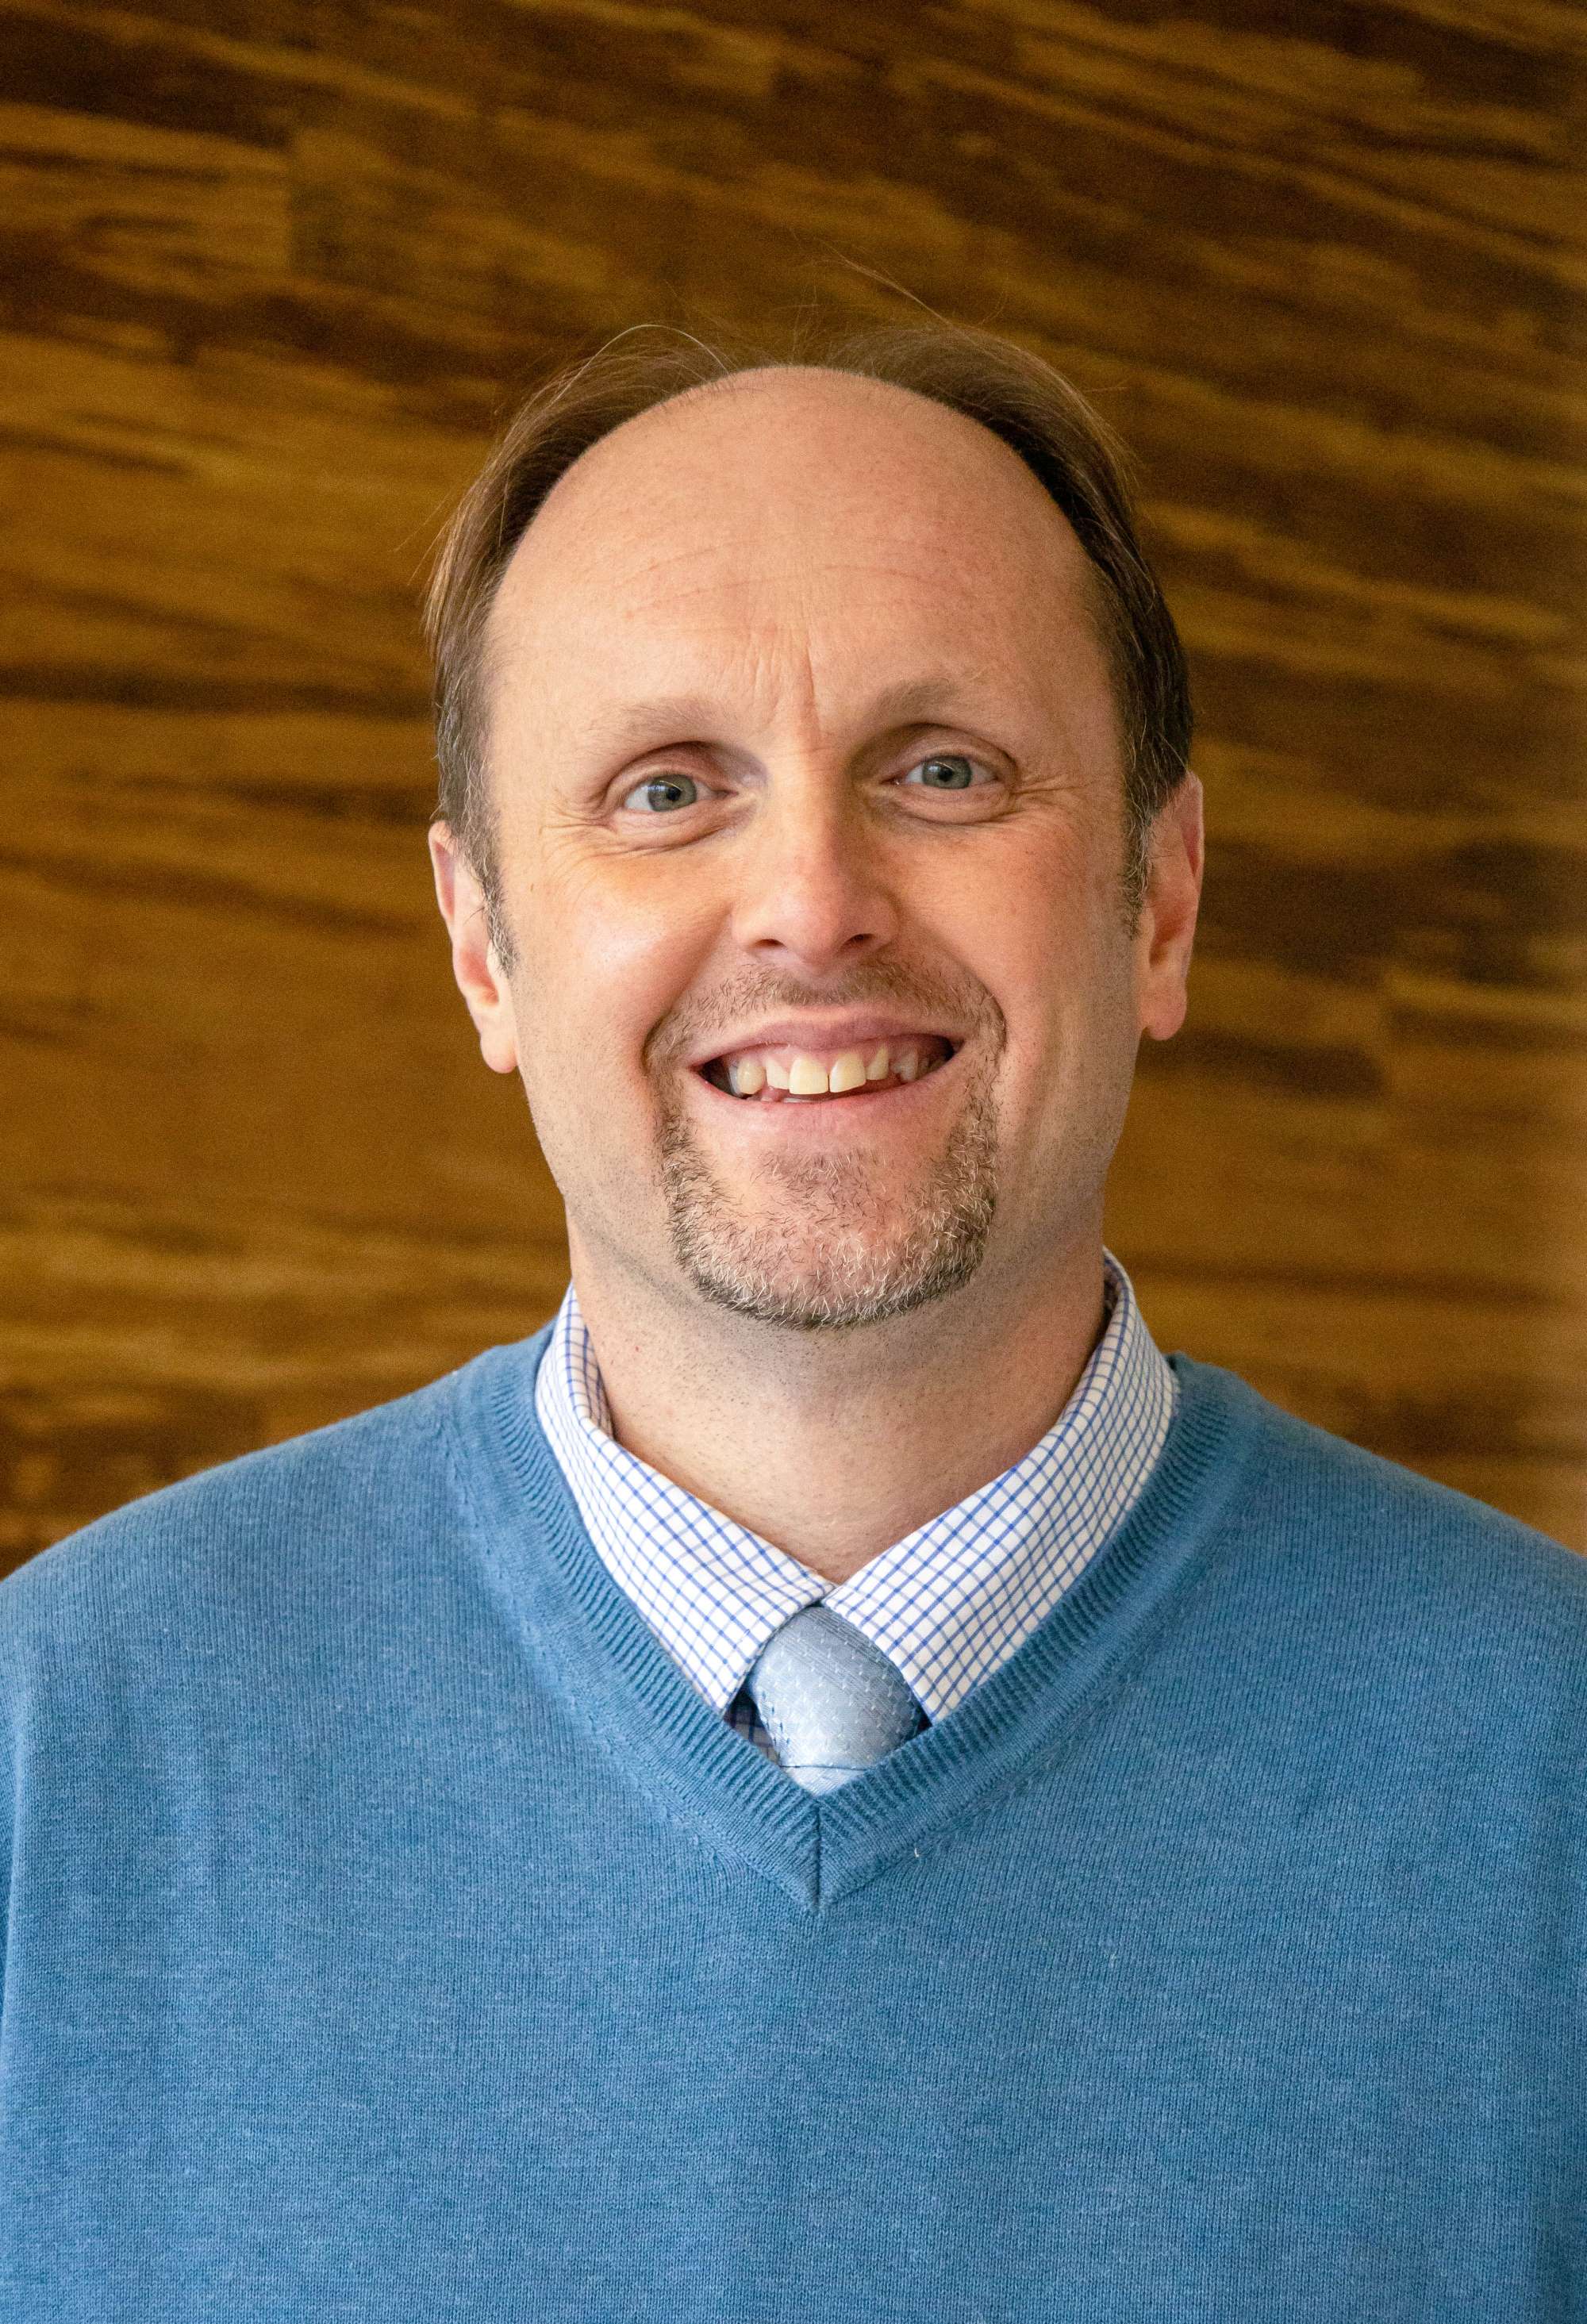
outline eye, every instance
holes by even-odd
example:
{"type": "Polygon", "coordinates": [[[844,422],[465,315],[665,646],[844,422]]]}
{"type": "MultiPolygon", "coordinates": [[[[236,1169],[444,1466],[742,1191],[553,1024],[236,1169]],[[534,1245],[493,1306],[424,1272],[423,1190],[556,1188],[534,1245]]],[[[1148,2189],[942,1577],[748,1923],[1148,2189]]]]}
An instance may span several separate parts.
{"type": "Polygon", "coordinates": [[[649,777],[636,786],[622,801],[623,806],[642,813],[664,814],[697,804],[701,795],[699,784],[687,774],[672,773],[649,777]]]}
{"type": "Polygon", "coordinates": [[[913,787],[946,791],[964,791],[974,786],[977,770],[975,762],[957,754],[933,754],[916,763],[902,779],[903,782],[913,787]]]}

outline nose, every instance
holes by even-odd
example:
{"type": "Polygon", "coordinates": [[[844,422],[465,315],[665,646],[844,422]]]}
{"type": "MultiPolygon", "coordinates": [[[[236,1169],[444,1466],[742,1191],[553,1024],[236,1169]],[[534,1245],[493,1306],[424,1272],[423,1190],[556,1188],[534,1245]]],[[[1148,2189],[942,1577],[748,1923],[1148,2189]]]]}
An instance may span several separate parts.
{"type": "Polygon", "coordinates": [[[898,930],[898,911],[886,874],[881,842],[855,801],[818,780],[773,783],[744,836],[735,869],[733,934],[742,949],[769,967],[813,978],[851,967],[890,944],[898,930]]]}

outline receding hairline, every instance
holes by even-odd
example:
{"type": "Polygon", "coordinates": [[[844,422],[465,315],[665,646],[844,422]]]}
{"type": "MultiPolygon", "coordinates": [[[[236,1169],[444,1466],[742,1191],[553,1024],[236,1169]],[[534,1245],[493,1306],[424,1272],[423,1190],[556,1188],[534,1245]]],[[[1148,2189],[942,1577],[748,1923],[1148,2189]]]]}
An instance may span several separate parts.
{"type": "Polygon", "coordinates": [[[519,547],[531,536],[538,521],[581,472],[587,484],[611,449],[652,422],[674,424],[705,399],[728,399],[746,392],[774,392],[789,382],[836,383],[841,400],[856,389],[862,401],[902,399],[965,445],[973,440],[988,448],[995,463],[1029,498],[1029,505],[1049,512],[1078,550],[1089,571],[1093,567],[1071,522],[1040,477],[996,429],[937,396],[900,383],[830,364],[769,362],[685,386],[607,429],[563,469],[534,510],[497,577],[493,601],[519,547]]]}
{"type": "Polygon", "coordinates": [[[567,488],[581,476],[586,488],[600,489],[600,467],[610,448],[650,421],[678,420],[683,407],[697,407],[703,397],[728,398],[739,391],[773,394],[787,381],[837,383],[841,390],[879,391],[884,399],[900,397],[931,416],[927,433],[944,424],[950,440],[984,447],[1044,531],[1056,526],[1073,575],[1082,609],[1105,652],[1110,646],[1112,616],[1103,579],[1068,517],[1046,484],[1005,438],[973,415],[916,389],[829,364],[770,363],[687,385],[606,429],[566,466],[538,503],[497,573],[484,607],[479,648],[479,676],[488,688],[501,674],[496,656],[503,642],[496,619],[497,607],[521,552],[558,499],[566,506],[567,488]]]}

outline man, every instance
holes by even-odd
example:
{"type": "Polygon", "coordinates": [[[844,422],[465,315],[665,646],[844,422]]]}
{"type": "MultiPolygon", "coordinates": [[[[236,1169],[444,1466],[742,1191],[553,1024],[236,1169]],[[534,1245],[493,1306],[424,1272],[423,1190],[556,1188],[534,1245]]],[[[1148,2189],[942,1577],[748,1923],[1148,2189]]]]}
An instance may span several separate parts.
{"type": "Polygon", "coordinates": [[[1158,1352],[1100,1222],[1139,1040],[1180,1024],[1203,858],[1181,659],[1100,427],[1056,374],[990,338],[924,328],[839,347],[825,364],[743,367],[616,347],[539,396],[512,427],[454,524],[434,592],[443,798],[431,848],[455,972],[490,1067],[519,1075],[567,1213],[572,1284],[554,1323],[409,1397],[152,1496],[39,1558],[0,1591],[14,1831],[0,2075],[5,2318],[944,2320],[1563,2318],[1583,2315],[1580,1975],[1587,1569],[1525,1528],[1283,1416],[1224,1371],[1158,1352]]]}

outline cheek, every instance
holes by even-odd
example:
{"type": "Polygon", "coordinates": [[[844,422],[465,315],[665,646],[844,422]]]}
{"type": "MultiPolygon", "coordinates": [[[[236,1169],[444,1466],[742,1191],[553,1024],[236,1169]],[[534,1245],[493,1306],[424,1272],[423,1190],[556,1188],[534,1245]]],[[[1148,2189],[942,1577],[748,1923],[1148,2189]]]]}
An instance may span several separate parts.
{"type": "Polygon", "coordinates": [[[1095,977],[1104,919],[1102,899],[1079,844],[1054,838],[993,867],[993,878],[983,883],[974,907],[973,956],[985,982],[998,996],[1008,1019],[1010,1045],[1049,1047],[1058,1026],[1083,1006],[1095,977]]]}
{"type": "Polygon", "coordinates": [[[716,914],[662,862],[551,859],[538,883],[523,949],[524,981],[530,989],[536,1023],[543,1024],[553,1045],[619,1074],[638,1074],[642,1043],[692,982],[712,938],[716,914]]]}
{"type": "Polygon", "coordinates": [[[971,960],[1003,1010],[1008,1029],[1003,1079],[1014,1120],[1022,1119],[1038,1145],[1071,1135],[1077,1117],[1113,1111],[1115,1084],[1130,1074],[1135,1032],[1131,948],[1111,864],[1097,865],[1096,853],[1077,838],[1053,842],[1006,869],[992,908],[982,902],[983,928],[971,960]]]}

